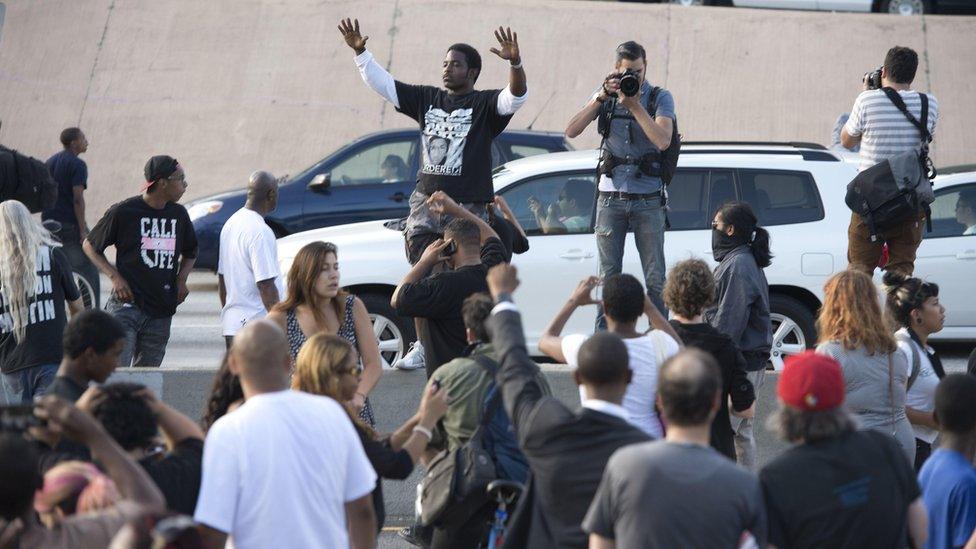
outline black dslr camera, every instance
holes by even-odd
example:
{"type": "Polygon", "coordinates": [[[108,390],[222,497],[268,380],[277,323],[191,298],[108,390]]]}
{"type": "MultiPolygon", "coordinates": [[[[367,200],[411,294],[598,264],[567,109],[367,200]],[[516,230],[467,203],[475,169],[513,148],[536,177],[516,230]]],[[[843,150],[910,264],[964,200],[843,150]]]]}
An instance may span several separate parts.
{"type": "Polygon", "coordinates": [[[867,73],[863,76],[862,80],[867,86],[868,90],[873,90],[880,89],[882,86],[881,78],[882,68],[880,67],[872,71],[867,73]]]}
{"type": "Polygon", "coordinates": [[[639,93],[641,82],[638,70],[628,69],[619,76],[619,89],[625,96],[632,97],[639,93]]]}

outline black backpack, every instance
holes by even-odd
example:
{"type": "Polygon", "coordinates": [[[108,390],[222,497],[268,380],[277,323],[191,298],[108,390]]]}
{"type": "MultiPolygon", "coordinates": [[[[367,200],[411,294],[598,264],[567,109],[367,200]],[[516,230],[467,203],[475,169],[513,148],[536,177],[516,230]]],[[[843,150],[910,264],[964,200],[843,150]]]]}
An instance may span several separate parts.
{"type": "Polygon", "coordinates": [[[23,155],[17,151],[0,145],[0,201],[13,199],[22,202],[33,214],[54,206],[58,192],[57,184],[53,179],[46,165],[43,161],[23,155]]]}
{"type": "MultiPolygon", "coordinates": [[[[676,116],[673,120],[673,128],[670,145],[666,150],[660,152],[660,162],[661,178],[664,184],[668,185],[672,180],[677,167],[681,144],[681,136],[679,132],[676,116]]],[[[607,100],[602,103],[598,116],[598,130],[602,137],[600,148],[602,150],[606,139],[609,134],[611,120],[616,117],[612,112],[616,105],[616,101],[607,100]]],[[[647,109],[652,118],[656,117],[657,105],[657,100],[662,88],[654,86],[651,91],[647,109]]],[[[618,118],[630,118],[629,116],[618,118]]]]}
{"type": "Polygon", "coordinates": [[[917,120],[908,110],[900,95],[895,90],[886,87],[881,89],[895,105],[919,131],[921,136],[919,147],[884,160],[862,171],[848,184],[845,200],[850,209],[864,220],[869,230],[871,241],[877,241],[881,232],[896,226],[924,211],[928,220],[928,229],[931,230],[929,206],[935,199],[931,181],[937,173],[928,155],[928,145],[933,139],[927,127],[928,115],[928,98],[926,94],[919,92],[921,107],[921,120],[917,120]]]}

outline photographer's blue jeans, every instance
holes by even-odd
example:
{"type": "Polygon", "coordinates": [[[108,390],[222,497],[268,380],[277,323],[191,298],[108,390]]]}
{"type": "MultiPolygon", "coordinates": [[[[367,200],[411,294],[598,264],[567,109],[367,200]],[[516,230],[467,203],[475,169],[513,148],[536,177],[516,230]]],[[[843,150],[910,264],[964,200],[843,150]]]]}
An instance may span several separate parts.
{"type": "Polygon", "coordinates": [[[665,212],[659,198],[632,200],[603,196],[598,196],[597,204],[595,231],[600,262],[600,277],[604,278],[621,272],[626,237],[629,230],[633,232],[644,275],[645,286],[652,303],[665,315],[667,314],[661,297],[665,278],[664,240],[665,236],[665,212]]]}
{"type": "Polygon", "coordinates": [[[12,405],[25,404],[30,404],[35,396],[44,395],[48,386],[55,377],[60,364],[46,364],[19,370],[9,374],[3,373],[0,378],[0,404],[12,405]]]}

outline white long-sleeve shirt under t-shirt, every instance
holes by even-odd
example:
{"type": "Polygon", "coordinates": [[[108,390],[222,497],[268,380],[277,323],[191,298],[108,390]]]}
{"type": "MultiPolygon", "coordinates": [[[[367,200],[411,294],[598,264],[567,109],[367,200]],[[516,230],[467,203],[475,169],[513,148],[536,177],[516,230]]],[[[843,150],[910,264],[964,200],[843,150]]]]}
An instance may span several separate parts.
{"type": "MultiPolygon", "coordinates": [[[[401,108],[397,94],[394,77],[385,69],[378,64],[371,52],[367,50],[355,57],[355,61],[363,80],[370,88],[397,108],[401,108]]],[[[515,96],[507,85],[498,96],[497,109],[498,114],[504,116],[514,115],[528,99],[528,92],[520,96],[515,96]]]]}
{"type": "Polygon", "coordinates": [[[439,87],[406,84],[398,81],[377,63],[370,52],[365,51],[354,59],[365,83],[402,113],[418,123],[421,135],[420,162],[416,192],[420,194],[420,201],[437,191],[443,191],[458,203],[488,203],[494,198],[491,172],[492,166],[492,142],[507,126],[513,115],[524,103],[528,95],[514,96],[510,89],[476,90],[463,94],[454,94],[439,87]]]}

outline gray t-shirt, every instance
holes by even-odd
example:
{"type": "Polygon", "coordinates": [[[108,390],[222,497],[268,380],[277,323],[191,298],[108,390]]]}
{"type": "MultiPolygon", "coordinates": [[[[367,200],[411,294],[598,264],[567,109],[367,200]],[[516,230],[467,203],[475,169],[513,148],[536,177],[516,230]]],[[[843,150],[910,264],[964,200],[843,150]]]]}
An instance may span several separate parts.
{"type": "Polygon", "coordinates": [[[586,532],[615,540],[617,548],[737,548],[746,532],[751,533],[759,547],[764,547],[767,534],[765,511],[760,487],[756,477],[710,447],[659,440],[624,447],[614,453],[608,462],[600,485],[583,523],[586,532]]]}
{"type": "Polygon", "coordinates": [[[860,428],[874,430],[893,436],[901,446],[910,462],[914,463],[915,436],[905,413],[907,382],[909,371],[907,360],[903,353],[897,351],[891,354],[868,354],[863,346],[853,350],[845,349],[840,342],[832,341],[819,344],[816,350],[820,354],[832,357],[840,363],[845,383],[845,406],[857,419],[860,428]]]}

